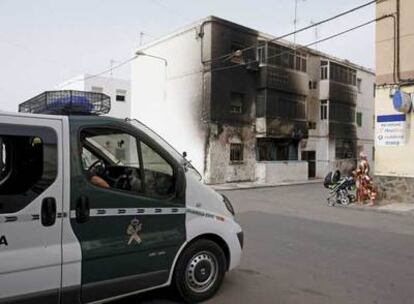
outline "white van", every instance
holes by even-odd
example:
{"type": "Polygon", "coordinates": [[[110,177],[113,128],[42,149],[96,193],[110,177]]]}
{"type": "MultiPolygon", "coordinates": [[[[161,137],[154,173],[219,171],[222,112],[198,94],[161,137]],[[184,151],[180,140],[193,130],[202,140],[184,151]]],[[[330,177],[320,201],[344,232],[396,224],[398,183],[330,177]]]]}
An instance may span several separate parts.
{"type": "Polygon", "coordinates": [[[126,121],[97,115],[57,115],[0,113],[0,303],[102,303],[152,289],[173,285],[185,302],[199,302],[212,297],[221,285],[225,273],[240,264],[243,244],[243,232],[234,219],[234,212],[229,200],[202,183],[199,175],[185,159],[148,128],[136,121],[126,121]]]}

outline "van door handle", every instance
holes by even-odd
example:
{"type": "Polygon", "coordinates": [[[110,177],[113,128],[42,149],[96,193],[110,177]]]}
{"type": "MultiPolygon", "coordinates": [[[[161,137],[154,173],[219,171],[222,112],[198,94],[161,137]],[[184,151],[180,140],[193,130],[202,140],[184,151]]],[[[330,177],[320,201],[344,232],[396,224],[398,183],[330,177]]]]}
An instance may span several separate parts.
{"type": "Polygon", "coordinates": [[[79,223],[84,223],[88,221],[90,216],[90,214],[89,199],[85,196],[80,196],[78,199],[76,207],[76,221],[79,223]]]}
{"type": "Polygon", "coordinates": [[[43,199],[42,203],[41,212],[41,222],[43,226],[48,227],[54,225],[56,221],[56,215],[57,217],[56,208],[56,202],[55,198],[49,197],[43,199]]]}

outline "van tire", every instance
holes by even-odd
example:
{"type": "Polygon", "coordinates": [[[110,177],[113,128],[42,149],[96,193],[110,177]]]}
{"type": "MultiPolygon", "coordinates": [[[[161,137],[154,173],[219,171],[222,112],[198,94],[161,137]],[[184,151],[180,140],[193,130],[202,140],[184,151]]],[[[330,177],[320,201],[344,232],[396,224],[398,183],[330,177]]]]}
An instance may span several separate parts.
{"type": "Polygon", "coordinates": [[[221,285],[226,271],[227,264],[225,254],[218,244],[210,240],[204,239],[200,239],[189,245],[178,259],[174,272],[173,283],[179,295],[185,302],[190,303],[202,302],[214,296],[221,285]]]}

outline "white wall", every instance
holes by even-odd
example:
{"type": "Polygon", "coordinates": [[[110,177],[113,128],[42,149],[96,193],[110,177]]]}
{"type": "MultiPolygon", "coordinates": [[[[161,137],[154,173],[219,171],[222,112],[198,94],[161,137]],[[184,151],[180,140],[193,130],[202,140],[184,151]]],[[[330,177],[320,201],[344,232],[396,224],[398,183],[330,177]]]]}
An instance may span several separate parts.
{"type": "Polygon", "coordinates": [[[256,175],[259,183],[271,183],[269,184],[277,183],[293,181],[304,181],[308,179],[308,163],[305,161],[273,161],[271,162],[258,162],[256,165],[256,175]]]}
{"type": "Polygon", "coordinates": [[[131,97],[130,81],[126,80],[109,77],[98,77],[88,78],[93,75],[87,74],[82,74],[67,81],[58,85],[55,89],[64,90],[69,90],[92,91],[92,87],[99,87],[103,88],[103,93],[111,97],[111,109],[108,115],[119,118],[123,118],[130,117],[131,105],[130,101],[131,97]],[[118,89],[127,91],[125,102],[116,101],[116,90],[120,90],[118,89]]]}
{"type": "Polygon", "coordinates": [[[205,139],[204,124],[201,120],[201,114],[203,79],[201,71],[200,39],[196,38],[196,28],[194,27],[174,36],[172,39],[167,38],[149,45],[140,50],[148,54],[158,56],[166,59],[168,63],[167,67],[162,60],[142,55],[132,62],[132,75],[131,79],[132,99],[131,116],[140,120],[158,133],[180,152],[184,151],[188,152],[188,158],[200,172],[204,172],[205,139]]]}

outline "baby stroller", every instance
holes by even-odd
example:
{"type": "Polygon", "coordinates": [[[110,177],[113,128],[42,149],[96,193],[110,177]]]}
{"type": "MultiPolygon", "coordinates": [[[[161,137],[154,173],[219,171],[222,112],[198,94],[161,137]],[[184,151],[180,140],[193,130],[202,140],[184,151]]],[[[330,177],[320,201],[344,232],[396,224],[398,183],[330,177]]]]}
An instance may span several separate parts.
{"type": "Polygon", "coordinates": [[[324,183],[324,187],[330,190],[327,200],[329,206],[333,206],[337,204],[344,205],[344,206],[349,204],[355,200],[355,195],[350,192],[355,190],[355,181],[353,177],[341,177],[339,170],[335,170],[337,171],[329,172],[325,178],[324,183]]]}

